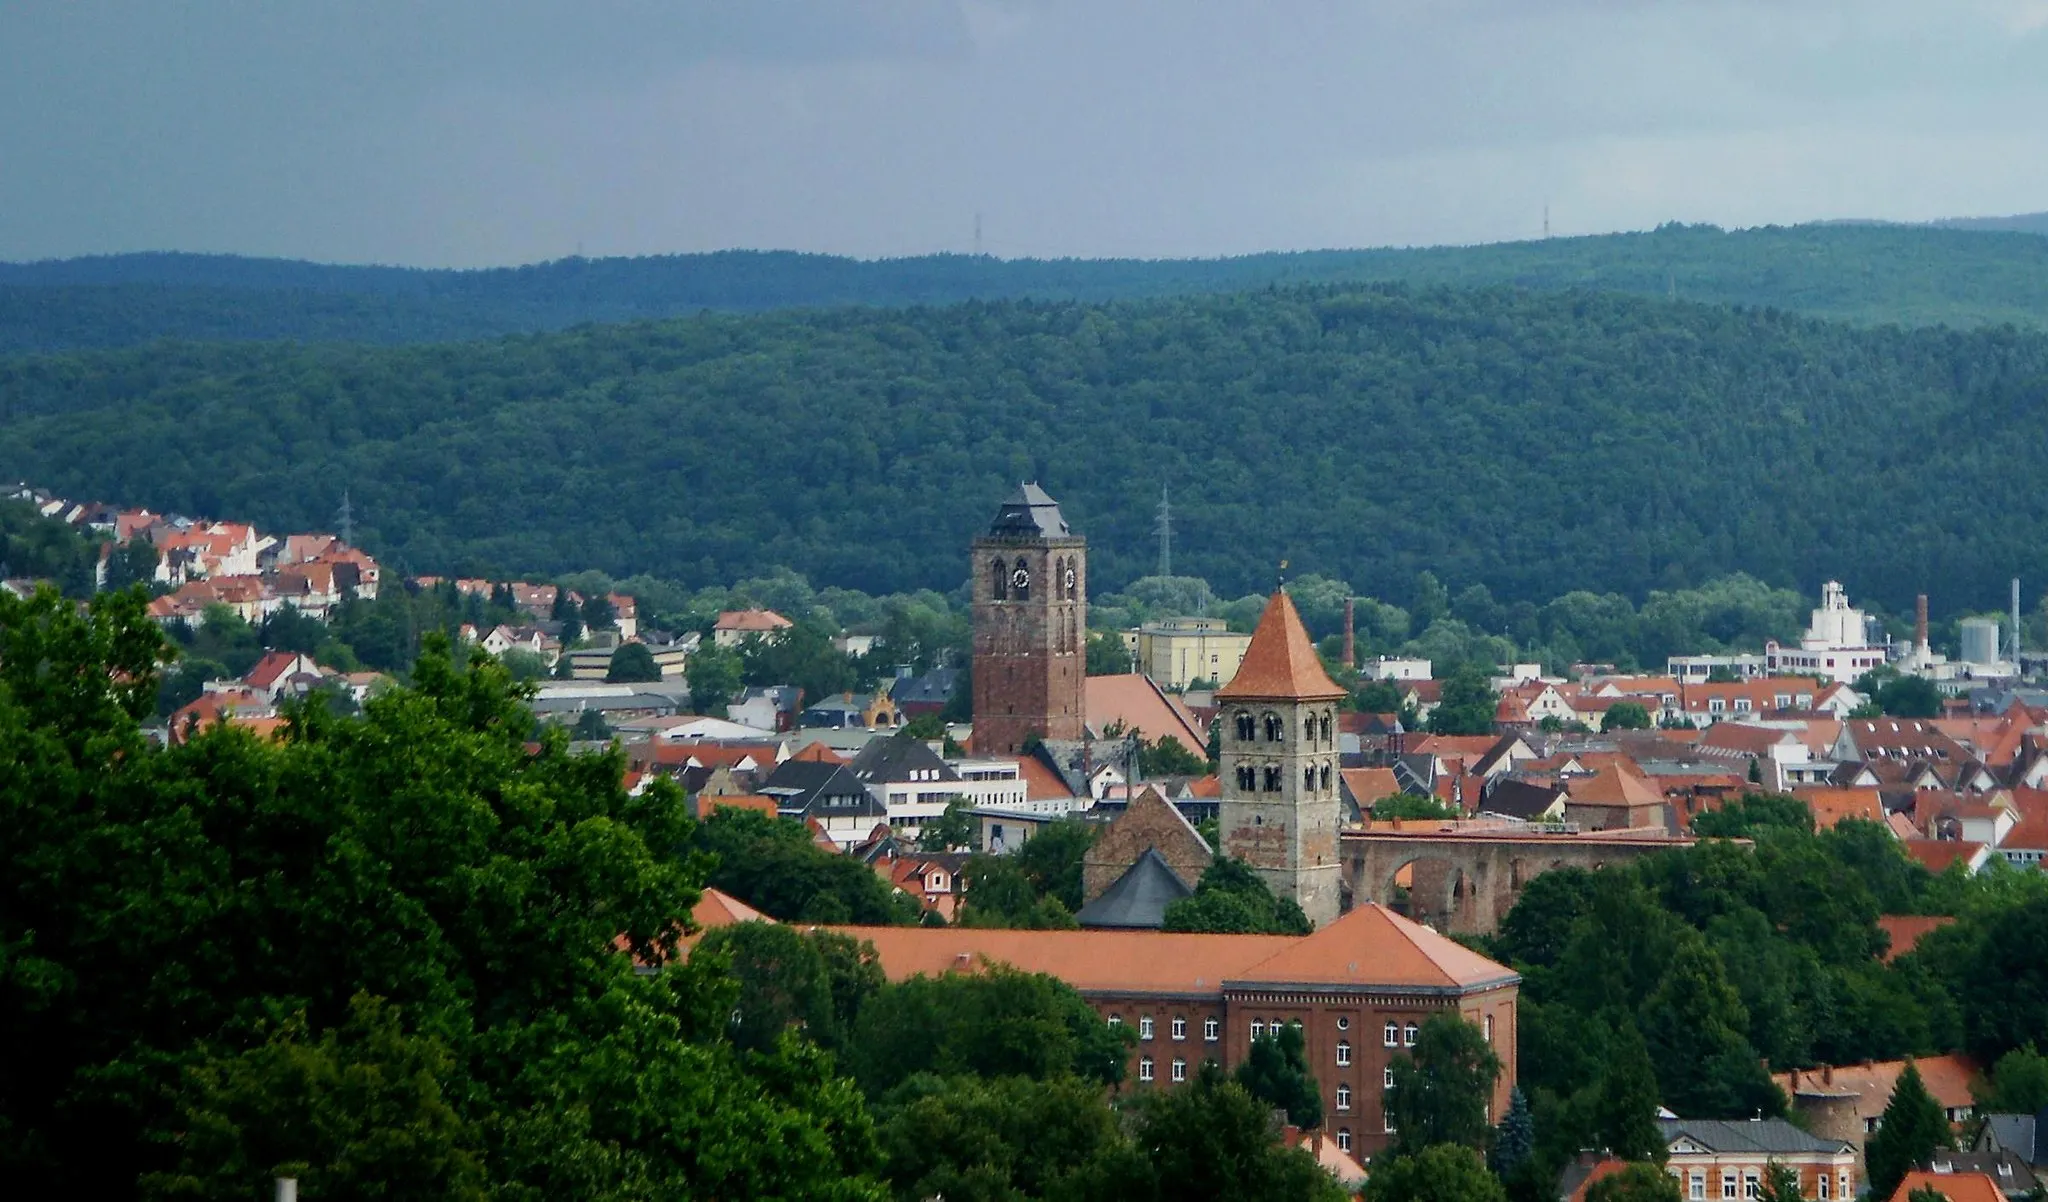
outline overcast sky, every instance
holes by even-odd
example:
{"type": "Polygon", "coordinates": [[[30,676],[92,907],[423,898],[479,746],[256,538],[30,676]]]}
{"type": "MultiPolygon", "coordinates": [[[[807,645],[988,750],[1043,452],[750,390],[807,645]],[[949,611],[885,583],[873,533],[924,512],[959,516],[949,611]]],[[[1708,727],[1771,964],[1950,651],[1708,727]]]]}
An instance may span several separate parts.
{"type": "Polygon", "coordinates": [[[1559,234],[1642,228],[1672,219],[1738,226],[1849,216],[1913,219],[2048,210],[2048,0],[638,0],[0,0],[0,259],[148,249],[223,251],[341,261],[473,266],[554,258],[773,246],[882,257],[973,248],[978,212],[986,251],[1004,256],[1211,255],[1276,249],[1488,241],[1538,236],[1546,204],[1559,234]]]}

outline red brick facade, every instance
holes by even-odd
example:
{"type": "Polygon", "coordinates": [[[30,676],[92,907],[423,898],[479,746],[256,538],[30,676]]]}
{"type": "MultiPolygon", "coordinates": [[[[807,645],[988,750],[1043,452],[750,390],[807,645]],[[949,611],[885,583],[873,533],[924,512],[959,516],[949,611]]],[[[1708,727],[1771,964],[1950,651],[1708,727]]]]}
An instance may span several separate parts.
{"type": "Polygon", "coordinates": [[[1068,531],[1054,504],[1033,486],[1027,486],[1003,508],[990,531],[972,543],[973,669],[973,745],[978,755],[1016,755],[1032,735],[1051,740],[1080,740],[1085,722],[1086,542],[1068,531]]]}

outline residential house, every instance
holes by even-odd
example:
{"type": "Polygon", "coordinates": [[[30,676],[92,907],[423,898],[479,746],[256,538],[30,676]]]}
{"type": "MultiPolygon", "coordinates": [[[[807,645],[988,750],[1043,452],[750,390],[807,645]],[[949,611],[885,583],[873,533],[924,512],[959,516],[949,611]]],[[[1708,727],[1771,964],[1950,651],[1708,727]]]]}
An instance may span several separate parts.
{"type": "MultiPolygon", "coordinates": [[[[1208,734],[1178,697],[1165,691],[1158,683],[1140,673],[1086,677],[1084,699],[1088,729],[1096,740],[1110,739],[1112,732],[1137,733],[1149,743],[1165,737],[1177,741],[1195,758],[1207,761],[1208,734]]],[[[1100,747],[1097,753],[1106,757],[1112,752],[1100,747]]]]}
{"type": "Polygon", "coordinates": [[[1653,828],[1670,828],[1670,808],[1662,792],[1631,767],[1611,762],[1588,777],[1573,778],[1567,782],[1568,795],[1564,808],[1564,819],[1590,831],[1653,828]]]}
{"type": "Polygon", "coordinates": [[[942,815],[947,805],[957,798],[967,798],[971,803],[981,800],[955,770],[923,741],[898,735],[873,739],[853,759],[849,770],[882,805],[891,827],[913,836],[926,824],[942,815]]]}
{"type": "Polygon", "coordinates": [[[1998,1202],[2039,1202],[2042,1181],[2033,1166],[2015,1152],[2001,1149],[1937,1152],[1928,1164],[1928,1171],[1936,1176],[1980,1176],[1993,1182],[2001,1196],[1998,1202]]]}
{"type": "Polygon", "coordinates": [[[1973,1151],[2007,1151],[2037,1170],[2048,1170],[2048,1108],[2034,1115],[2010,1114],[1988,1114],[1972,1146],[1973,1151]]]}
{"type": "MultiPolygon", "coordinates": [[[[1825,1139],[1838,1139],[1855,1146],[1858,1174],[1864,1173],[1863,1156],[1868,1136],[1875,1132],[1908,1061],[1892,1060],[1792,1071],[1773,1075],[1773,1081],[1791,1100],[1793,1110],[1812,1134],[1825,1139]]],[[[1913,1060],[1928,1091],[1953,1125],[1959,1126],[1971,1117],[1974,1099],[1970,1086],[1978,1067],[1969,1058],[1952,1054],[1913,1060]]]]}
{"type": "Polygon", "coordinates": [[[308,655],[270,650],[241,679],[241,686],[268,699],[274,704],[288,696],[299,695],[318,685],[324,676],[323,669],[308,655]]]}
{"type": "Polygon", "coordinates": [[[1230,631],[1224,619],[1203,617],[1176,617],[1145,624],[1125,634],[1124,639],[1139,673],[1165,688],[1181,692],[1199,680],[1225,684],[1235,675],[1252,637],[1247,633],[1230,631]]]}
{"type": "Polygon", "coordinates": [[[812,823],[841,851],[851,848],[888,819],[887,808],[846,765],[794,758],[780,763],[758,788],[758,792],[774,798],[780,815],[812,823]]]}
{"type": "Polygon", "coordinates": [[[848,692],[822,699],[808,707],[799,715],[799,727],[811,729],[862,729],[889,730],[902,725],[903,720],[887,693],[859,694],[848,692]]]}
{"type": "Polygon", "coordinates": [[[716,620],[713,630],[714,645],[723,648],[736,648],[749,637],[768,639],[777,637],[794,624],[789,619],[775,612],[763,609],[748,609],[722,612],[716,620]]]}
{"type": "Polygon", "coordinates": [[[1917,1169],[1907,1173],[1888,1202],[1909,1202],[1916,1192],[1931,1190],[1951,1202],[2006,1202],[2006,1197],[1996,1181],[1982,1172],[1939,1172],[1917,1169]]]}
{"type": "Polygon", "coordinates": [[[1792,1170],[1798,1177],[1801,1198],[1853,1201],[1858,1187],[1856,1147],[1847,1140],[1810,1134],[1782,1119],[1706,1120],[1667,1118],[1658,1121],[1669,1154],[1664,1168],[1680,1183],[1680,1196],[1688,1202],[1759,1198],[1768,1167],[1775,1164],[1792,1170]]]}
{"type": "Polygon", "coordinates": [[[935,668],[921,675],[898,677],[889,688],[889,696],[906,721],[927,714],[941,714],[961,681],[961,670],[953,668],[935,668]]]}
{"type": "Polygon", "coordinates": [[[1565,788],[1551,784],[1541,784],[1512,779],[1500,779],[1490,783],[1483,791],[1475,813],[1481,818],[1505,818],[1522,822],[1551,824],[1565,822],[1570,795],[1565,788]]]}
{"type": "Polygon", "coordinates": [[[785,733],[795,729],[802,693],[796,686],[751,686],[744,689],[736,700],[727,705],[728,720],[759,730],[785,733]]]}

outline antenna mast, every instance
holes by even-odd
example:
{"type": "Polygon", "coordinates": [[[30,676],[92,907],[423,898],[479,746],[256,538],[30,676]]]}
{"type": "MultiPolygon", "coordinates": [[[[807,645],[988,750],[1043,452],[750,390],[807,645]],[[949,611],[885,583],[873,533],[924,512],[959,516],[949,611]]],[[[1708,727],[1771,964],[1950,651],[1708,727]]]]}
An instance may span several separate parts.
{"type": "Polygon", "coordinates": [[[337,514],[337,522],[341,543],[354,546],[352,512],[349,492],[345,489],[344,496],[337,514]]]}
{"type": "Polygon", "coordinates": [[[1171,511],[1167,484],[1162,481],[1161,500],[1157,508],[1156,528],[1159,536],[1159,553],[1158,574],[1162,577],[1170,577],[1172,572],[1171,527],[1171,511]]]}

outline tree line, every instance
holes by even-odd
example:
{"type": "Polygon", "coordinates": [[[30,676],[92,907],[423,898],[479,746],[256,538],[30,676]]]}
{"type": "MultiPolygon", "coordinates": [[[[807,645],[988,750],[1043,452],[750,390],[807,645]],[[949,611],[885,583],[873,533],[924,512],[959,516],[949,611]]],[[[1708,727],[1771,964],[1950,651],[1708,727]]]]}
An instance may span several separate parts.
{"type": "Polygon", "coordinates": [[[559,329],[579,324],[680,316],[704,310],[755,311],[790,307],[943,305],[978,299],[1114,300],[1340,281],[1611,291],[1733,305],[1772,306],[1862,323],[2041,326],[2048,317],[2048,290],[2041,283],[2048,245],[2035,234],[1896,226],[1809,225],[1731,231],[1673,224],[1651,231],[1465,247],[1268,253],[1209,260],[1012,260],[953,254],[873,261],[789,252],[741,251],[591,260],[578,257],[512,268],[447,270],[331,265],[219,255],[133,254],[0,266],[0,353],[130,345],[161,339],[425,342],[559,329]]]}

